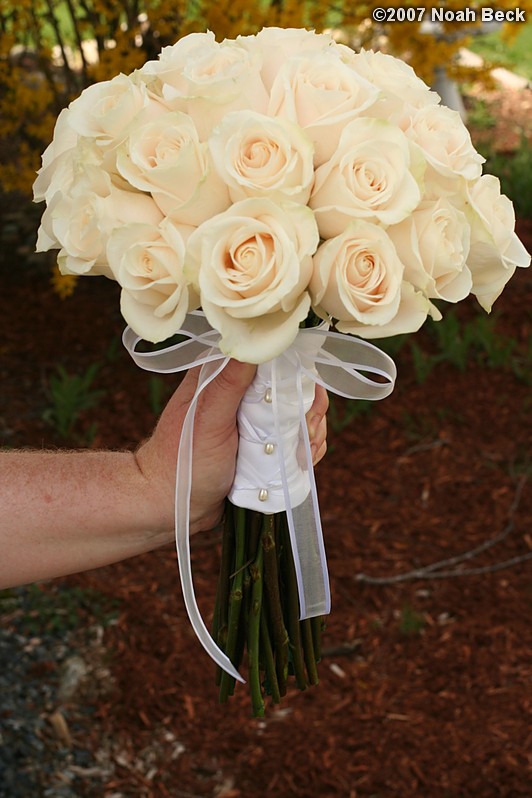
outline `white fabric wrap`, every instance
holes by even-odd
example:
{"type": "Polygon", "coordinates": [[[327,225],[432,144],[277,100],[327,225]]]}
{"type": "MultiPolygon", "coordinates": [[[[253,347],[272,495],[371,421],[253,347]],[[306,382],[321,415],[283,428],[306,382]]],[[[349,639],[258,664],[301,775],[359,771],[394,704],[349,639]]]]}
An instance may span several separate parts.
{"type": "MultiPolygon", "coordinates": [[[[378,400],[390,394],[394,387],[396,368],[390,357],[368,342],[328,331],[326,327],[300,330],[295,341],[282,355],[258,367],[256,376],[244,397],[238,414],[239,444],[235,479],[229,497],[235,505],[268,513],[286,511],[297,578],[301,619],[330,612],[329,580],[305,413],[311,408],[316,383],[345,398],[378,400]]],[[[161,351],[139,352],[135,349],[141,340],[129,327],[124,331],[123,343],[136,364],[145,370],[161,373],[179,372],[194,366],[201,366],[197,389],[190,403],[182,428],[178,454],[176,488],[176,545],[184,602],[192,625],[202,645],[217,664],[240,681],[244,680],[215,642],[205,626],[197,605],[192,580],[189,538],[194,421],[198,399],[204,389],[225,367],[229,360],[219,349],[220,334],[210,328],[202,312],[194,311],[187,316],[185,327],[176,333],[186,339],[161,351]]]]}
{"type": "MultiPolygon", "coordinates": [[[[239,445],[234,483],[229,496],[230,501],[238,506],[266,513],[276,513],[286,509],[281,468],[281,460],[284,465],[286,483],[293,508],[304,502],[310,491],[310,481],[300,427],[300,408],[294,364],[288,356],[282,355],[274,360],[258,365],[256,376],[243,398],[238,414],[239,445]],[[277,414],[274,414],[274,402],[272,381],[275,368],[277,414]]],[[[299,336],[294,347],[300,357],[305,357],[308,368],[316,374],[314,367],[314,359],[323,341],[323,337],[299,336]]],[[[313,402],[316,381],[302,374],[301,383],[304,415],[310,410],[313,402]]]]}

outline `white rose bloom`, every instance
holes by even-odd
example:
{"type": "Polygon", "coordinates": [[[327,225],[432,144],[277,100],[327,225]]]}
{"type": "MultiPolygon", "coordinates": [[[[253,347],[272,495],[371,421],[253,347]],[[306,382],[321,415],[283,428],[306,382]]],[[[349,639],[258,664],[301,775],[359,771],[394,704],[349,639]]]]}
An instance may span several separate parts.
{"type": "Polygon", "coordinates": [[[45,200],[49,203],[54,195],[59,191],[64,193],[70,190],[74,180],[75,170],[75,165],[79,151],[74,147],[60,154],[48,167],[42,168],[38,171],[38,175],[33,185],[33,194],[34,202],[40,202],[45,200]]]}
{"type": "Polygon", "coordinates": [[[312,268],[312,256],[318,244],[319,236],[313,213],[305,206],[293,203],[276,203],[263,198],[242,200],[223,213],[204,223],[194,232],[188,242],[186,276],[199,286],[202,307],[210,324],[222,334],[220,346],[225,354],[245,362],[258,363],[264,362],[280,354],[291,345],[297,334],[300,322],[306,318],[311,303],[307,290],[312,268]]]}
{"type": "Polygon", "coordinates": [[[270,91],[275,78],[280,69],[288,59],[302,55],[307,55],[311,57],[319,53],[338,50],[336,43],[330,34],[323,33],[319,34],[306,29],[290,28],[266,27],[254,36],[237,37],[237,41],[243,46],[248,48],[253,52],[260,52],[262,59],[262,77],[266,88],[270,91]]]}
{"type": "Polygon", "coordinates": [[[168,338],[181,328],[187,312],[199,306],[198,296],[187,284],[183,274],[185,255],[185,240],[190,233],[190,228],[179,228],[166,219],[158,226],[140,223],[129,224],[113,230],[107,245],[107,258],[115,278],[122,288],[120,305],[123,317],[135,332],[144,339],[156,343],[168,338]]]}
{"type": "Polygon", "coordinates": [[[492,306],[517,268],[530,266],[531,257],[515,233],[515,216],[512,202],[500,192],[500,183],[497,177],[485,174],[471,185],[468,196],[472,229],[471,246],[468,262],[472,275],[473,283],[472,291],[483,308],[489,312],[492,306]]]}
{"type": "Polygon", "coordinates": [[[229,113],[209,141],[213,163],[221,178],[228,187],[230,197],[233,202],[253,196],[264,196],[276,201],[290,200],[304,204],[308,202],[314,177],[312,143],[298,126],[284,119],[278,119],[251,112],[242,111],[229,113]]]}
{"type": "Polygon", "coordinates": [[[378,96],[378,90],[341,61],[339,55],[331,50],[321,53],[289,59],[279,70],[272,86],[270,97],[269,114],[273,116],[282,116],[298,124],[312,140],[315,147],[314,163],[316,167],[330,159],[335,151],[342,131],[348,122],[360,115],[374,103],[378,96]]]}
{"type": "Polygon", "coordinates": [[[436,201],[423,201],[412,215],[399,224],[387,228],[387,232],[394,244],[400,258],[405,265],[405,279],[423,292],[428,298],[437,298],[456,303],[470,294],[472,283],[471,273],[466,264],[470,243],[470,227],[465,215],[444,198],[436,201]]]}
{"type": "Polygon", "coordinates": [[[168,112],[150,123],[134,126],[127,140],[120,147],[117,154],[117,169],[124,179],[141,191],[150,192],[159,208],[177,223],[195,225],[226,209],[230,203],[227,188],[213,167],[207,145],[200,143],[193,121],[187,115],[180,112],[168,112]]]}
{"type": "Polygon", "coordinates": [[[45,251],[52,248],[61,248],[57,261],[62,272],[72,274],[102,274],[112,277],[105,253],[108,237],[115,227],[134,221],[147,221],[157,225],[163,216],[151,198],[140,193],[123,191],[112,184],[109,175],[96,167],[88,166],[75,182],[70,192],[65,193],[57,192],[49,203],[43,217],[37,244],[37,251],[45,251]]]}
{"type": "Polygon", "coordinates": [[[72,113],[69,108],[63,108],[59,114],[54,127],[53,138],[51,142],[45,150],[42,156],[42,167],[45,169],[59,156],[67,150],[75,146],[77,142],[78,136],[71,123],[71,117],[72,113]]]}
{"type": "Polygon", "coordinates": [[[459,175],[468,180],[473,180],[480,176],[484,159],[473,147],[470,135],[461,118],[459,113],[441,105],[423,106],[412,115],[409,124],[405,131],[406,135],[420,147],[426,160],[435,171],[445,177],[459,175]]]}
{"type": "Polygon", "coordinates": [[[59,153],[49,165],[41,169],[34,184],[34,202],[45,200],[48,204],[56,193],[69,194],[79,178],[83,179],[88,167],[94,167],[106,172],[105,158],[101,148],[91,139],[80,138],[75,146],[59,153]]]}
{"type": "Polygon", "coordinates": [[[151,101],[144,84],[133,80],[122,73],[111,80],[100,82],[87,87],[69,106],[69,125],[81,136],[94,138],[101,147],[113,144],[123,136],[130,123],[135,119],[142,110],[147,108],[151,101]]]}
{"type": "Polygon", "coordinates": [[[317,169],[315,182],[309,204],[314,209],[322,238],[329,238],[340,234],[351,221],[362,218],[379,222],[384,225],[398,223],[408,216],[420,202],[421,196],[420,186],[424,164],[401,130],[383,120],[360,118],[348,124],[342,133],[337,150],[331,160],[317,169]]]}
{"type": "Polygon", "coordinates": [[[380,91],[379,100],[369,113],[375,116],[392,120],[403,115],[406,107],[419,108],[437,104],[439,100],[438,94],[431,91],[427,85],[418,77],[412,67],[407,64],[402,60],[381,52],[376,52],[362,49],[359,53],[354,53],[349,62],[350,67],[380,91]]]}
{"type": "Polygon", "coordinates": [[[261,112],[266,112],[268,96],[260,75],[261,60],[257,52],[251,52],[234,41],[226,40],[220,43],[216,42],[214,34],[210,32],[202,34],[190,34],[171,46],[163,48],[158,62],[150,62],[143,68],[146,73],[156,75],[163,84],[163,97],[174,108],[188,113],[194,121],[202,141],[208,137],[213,129],[229,111],[246,109],[261,112]]]}
{"type": "Polygon", "coordinates": [[[41,159],[42,163],[33,186],[33,193],[34,201],[39,202],[51,196],[56,190],[50,191],[51,182],[60,183],[64,177],[56,174],[58,172],[64,172],[65,168],[68,169],[75,150],[78,139],[78,135],[70,123],[70,112],[68,108],[64,108],[60,113],[55,124],[53,139],[44,152],[41,159]]]}
{"type": "Polygon", "coordinates": [[[350,322],[373,325],[381,325],[390,321],[398,312],[401,284],[403,279],[404,267],[386,231],[377,225],[366,222],[351,222],[343,233],[322,243],[314,257],[313,272],[310,284],[311,299],[314,309],[325,318],[330,316],[339,321],[338,330],[348,332],[350,322]]]}

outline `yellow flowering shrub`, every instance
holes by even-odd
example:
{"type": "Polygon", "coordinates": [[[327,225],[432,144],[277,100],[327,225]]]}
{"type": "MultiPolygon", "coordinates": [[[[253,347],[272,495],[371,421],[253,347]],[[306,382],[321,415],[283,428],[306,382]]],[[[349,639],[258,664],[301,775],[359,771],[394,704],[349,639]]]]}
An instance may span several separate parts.
{"type": "Polygon", "coordinates": [[[62,274],[56,264],[52,270],[52,274],[50,280],[51,285],[56,294],[62,299],[66,299],[73,294],[78,278],[76,275],[68,274],[62,274]]]}
{"type": "MultiPolygon", "coordinates": [[[[426,29],[433,8],[441,8],[449,15],[464,8],[463,0],[447,0],[425,4],[423,19],[419,18],[419,2],[392,0],[370,0],[362,4],[333,0],[145,0],[80,0],[76,3],[59,0],[0,0],[0,187],[5,191],[18,190],[29,195],[41,153],[51,139],[54,122],[61,108],[91,82],[108,79],[120,72],[128,73],[159,52],[162,47],[191,32],[212,29],[219,39],[254,33],[264,26],[332,28],[350,45],[378,48],[405,59],[428,84],[432,81],[435,67],[445,65],[450,77],[457,79],[486,77],[482,71],[463,70],[456,57],[459,48],[466,44],[473,29],[479,25],[481,6],[494,7],[491,2],[472,2],[469,7],[477,11],[478,21],[465,23],[443,20],[437,29],[426,29]],[[397,20],[375,21],[373,11],[383,8],[396,10],[397,20]]],[[[497,9],[515,11],[515,0],[498,0],[497,9]]],[[[525,0],[518,5],[529,16],[532,12],[532,0],[525,0]]],[[[513,23],[507,30],[517,33],[521,25],[513,23]]]]}

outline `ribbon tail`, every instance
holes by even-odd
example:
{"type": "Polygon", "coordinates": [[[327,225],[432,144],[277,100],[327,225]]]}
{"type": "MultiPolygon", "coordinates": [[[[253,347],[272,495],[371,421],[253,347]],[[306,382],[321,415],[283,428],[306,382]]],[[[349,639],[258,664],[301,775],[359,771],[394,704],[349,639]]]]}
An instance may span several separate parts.
{"type": "Polygon", "coordinates": [[[331,607],[330,586],[324,540],[310,442],[304,410],[304,403],[301,377],[302,371],[298,368],[297,375],[297,387],[300,418],[300,432],[304,443],[305,457],[310,488],[310,492],[305,501],[295,509],[294,537],[297,541],[297,548],[300,556],[302,572],[307,574],[303,586],[306,592],[305,615],[300,615],[301,619],[329,614],[331,607]],[[304,542],[300,539],[304,534],[304,542]],[[303,560],[302,553],[306,556],[303,560]]]}
{"type": "MultiPolygon", "coordinates": [[[[297,387],[300,422],[305,449],[305,453],[311,493],[297,507],[293,508],[291,500],[283,454],[281,445],[278,446],[280,471],[285,501],[286,512],[299,595],[300,620],[330,613],[330,594],[328,573],[313,468],[308,432],[306,425],[300,368],[297,372],[297,387]]],[[[277,370],[275,360],[272,366],[272,396],[273,412],[277,441],[282,442],[277,403],[277,370]]]]}
{"type": "Polygon", "coordinates": [[[225,367],[230,358],[225,358],[221,365],[205,364],[201,370],[197,388],[184,420],[179,448],[176,475],[176,510],[175,523],[177,555],[184,602],[190,622],[200,642],[211,658],[226,672],[240,682],[245,682],[228,657],[216,644],[206,627],[197,604],[193,584],[190,551],[190,503],[192,483],[193,432],[196,407],[200,394],[205,388],[225,367]]]}

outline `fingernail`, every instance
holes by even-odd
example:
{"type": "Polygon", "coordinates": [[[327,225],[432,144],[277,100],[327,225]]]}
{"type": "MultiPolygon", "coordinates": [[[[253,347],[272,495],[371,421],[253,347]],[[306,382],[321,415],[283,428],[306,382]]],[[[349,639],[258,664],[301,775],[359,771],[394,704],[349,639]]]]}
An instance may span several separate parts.
{"type": "Polygon", "coordinates": [[[311,451],[311,455],[313,464],[315,464],[315,462],[317,454],[317,448],[316,444],[312,443],[310,447],[311,451]]]}

